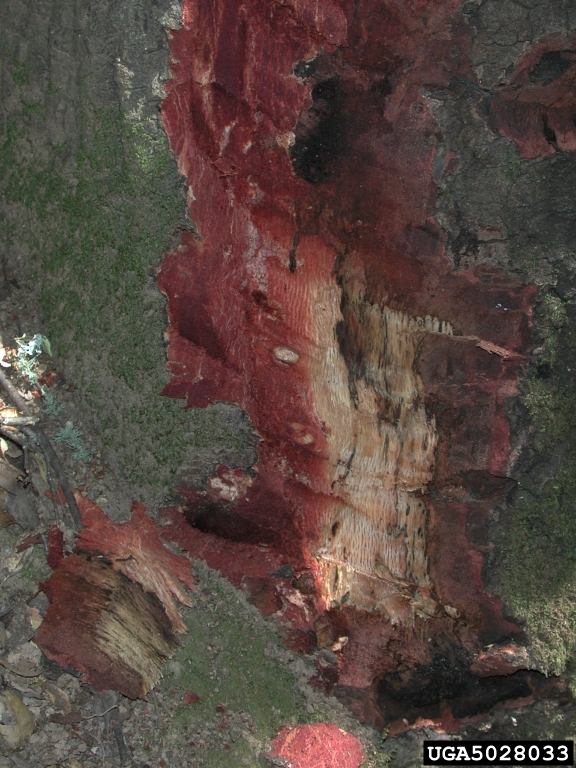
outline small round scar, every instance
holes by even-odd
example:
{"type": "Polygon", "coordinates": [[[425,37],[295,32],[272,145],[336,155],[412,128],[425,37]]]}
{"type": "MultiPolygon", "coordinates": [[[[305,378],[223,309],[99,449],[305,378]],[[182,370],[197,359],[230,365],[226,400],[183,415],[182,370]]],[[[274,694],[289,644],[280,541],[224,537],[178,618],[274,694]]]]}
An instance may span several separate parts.
{"type": "Polygon", "coordinates": [[[275,347],[273,351],[274,356],[277,361],[285,364],[290,365],[295,364],[299,359],[300,355],[293,350],[287,347],[275,347]]]}

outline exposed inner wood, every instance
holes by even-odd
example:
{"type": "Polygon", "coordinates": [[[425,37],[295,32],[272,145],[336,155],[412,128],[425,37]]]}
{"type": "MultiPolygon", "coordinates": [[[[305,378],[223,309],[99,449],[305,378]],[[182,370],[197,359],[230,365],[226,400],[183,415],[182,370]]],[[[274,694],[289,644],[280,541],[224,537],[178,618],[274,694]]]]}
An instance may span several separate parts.
{"type": "Polygon", "coordinates": [[[178,640],[156,595],[144,591],[102,560],[78,555],[71,555],[61,561],[50,579],[41,586],[51,600],[51,604],[35,640],[46,656],[64,667],[70,666],[82,673],[84,682],[89,682],[98,690],[116,689],[130,698],[145,698],[147,693],[160,678],[164,662],[171,657],[178,645],[178,640]]]}
{"type": "Polygon", "coordinates": [[[220,466],[212,478],[178,485],[186,507],[171,512],[172,537],[194,556],[202,556],[237,584],[247,584],[267,611],[279,605],[295,648],[330,647],[346,636],[337,673],[328,683],[362,718],[379,721],[372,686],[399,667],[444,675],[444,658],[462,658],[464,667],[485,644],[520,638],[521,629],[504,617],[500,601],[484,591],[486,521],[501,497],[517,442],[509,410],[530,343],[531,289],[489,261],[455,271],[446,251],[446,237],[435,217],[441,130],[422,88],[446,92],[474,81],[470,57],[470,33],[458,2],[330,4],[317,15],[305,5],[189,1],[190,16],[171,39],[173,77],[163,107],[164,124],[189,189],[189,210],[200,237],[184,232],[179,246],[164,257],[157,281],[168,299],[168,351],[171,379],[163,393],[196,408],[229,401],[246,410],[259,437],[258,460],[245,483],[226,479],[220,466]],[[286,565],[296,573],[292,581],[277,575],[286,565]],[[270,566],[270,557],[282,556],[281,565],[270,566]]]}
{"type": "Polygon", "coordinates": [[[48,658],[82,673],[84,681],[99,690],[116,690],[131,698],[144,697],[160,678],[164,662],[171,657],[179,642],[175,633],[187,631],[174,601],[192,605],[184,587],[195,588],[188,560],[169,551],[162,541],[158,527],[145,513],[144,506],[134,501],[131,520],[123,524],[114,524],[97,505],[78,493],[76,499],[82,518],[83,527],[77,537],[77,554],[60,558],[54,564],[54,574],[41,586],[52,602],[34,640],[48,658]]]}
{"type": "Polygon", "coordinates": [[[422,383],[414,367],[418,346],[425,333],[452,333],[452,326],[435,318],[412,318],[404,313],[358,300],[346,307],[346,320],[341,312],[342,290],[335,282],[318,284],[309,294],[314,334],[310,367],[314,404],[327,439],[332,490],[339,503],[328,506],[316,553],[327,603],[345,600],[360,608],[384,610],[394,622],[410,620],[415,610],[423,616],[434,613],[426,551],[426,506],[421,494],[432,477],[437,436],[434,420],[427,417],[422,401],[422,383]],[[354,347],[362,352],[360,366],[347,365],[336,332],[352,334],[354,347]]]}

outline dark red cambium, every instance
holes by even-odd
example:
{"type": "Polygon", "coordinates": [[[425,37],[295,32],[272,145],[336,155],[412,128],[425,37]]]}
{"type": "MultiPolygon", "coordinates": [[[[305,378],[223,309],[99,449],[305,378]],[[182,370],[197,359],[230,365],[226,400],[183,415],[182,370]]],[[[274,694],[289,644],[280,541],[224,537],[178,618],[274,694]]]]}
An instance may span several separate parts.
{"type": "Polygon", "coordinates": [[[576,36],[567,37],[557,34],[548,36],[522,57],[510,82],[497,93],[492,101],[490,119],[492,128],[515,142],[523,158],[528,159],[549,155],[559,150],[576,150],[576,142],[576,36]]]}
{"type": "Polygon", "coordinates": [[[50,600],[50,605],[34,641],[48,658],[66,668],[70,667],[80,673],[83,681],[92,685],[99,691],[113,689],[131,698],[143,698],[160,678],[164,662],[173,654],[179,643],[175,632],[186,632],[175,602],[191,605],[184,587],[195,589],[190,563],[184,558],[171,553],[163,544],[158,527],[145,513],[143,504],[133,503],[131,521],[115,525],[95,503],[77,493],[76,498],[84,526],[78,534],[75,554],[63,557],[61,532],[54,525],[49,534],[48,562],[55,572],[40,586],[50,600]]]}
{"type": "Polygon", "coordinates": [[[458,668],[467,676],[483,645],[521,639],[519,628],[503,617],[501,602],[483,591],[487,515],[508,488],[513,439],[506,411],[529,347],[531,289],[488,262],[468,271],[453,271],[445,252],[445,237],[434,217],[437,190],[431,173],[440,131],[424,94],[435,89],[455,93],[474,78],[468,55],[470,40],[459,0],[337,0],[270,2],[266,0],[184,0],[184,28],[171,34],[172,72],[163,114],[171,145],[187,183],[190,214],[197,227],[163,261],[158,283],[168,297],[170,382],[164,393],[201,408],[215,401],[232,401],[247,410],[261,439],[255,477],[224,469],[203,489],[183,488],[185,518],[177,509],[167,510],[167,534],[251,591],[271,610],[275,605],[291,629],[294,647],[335,648],[337,691],[359,715],[378,723],[387,717],[377,682],[401,668],[418,676],[427,669],[441,681],[430,693],[429,715],[457,693],[442,670],[458,668]]]}

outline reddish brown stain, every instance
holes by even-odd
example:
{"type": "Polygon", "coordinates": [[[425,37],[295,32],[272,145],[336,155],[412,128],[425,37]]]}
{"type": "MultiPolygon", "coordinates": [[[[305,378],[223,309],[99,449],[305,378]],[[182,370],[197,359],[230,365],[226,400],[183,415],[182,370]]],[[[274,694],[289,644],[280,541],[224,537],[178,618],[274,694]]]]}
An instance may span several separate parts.
{"type": "Polygon", "coordinates": [[[567,37],[556,34],[544,39],[522,57],[509,83],[499,89],[491,103],[490,122],[493,129],[514,141],[518,148],[522,158],[527,159],[549,155],[560,150],[576,150],[576,127],[574,121],[576,113],[576,36],[567,37]]]}
{"type": "MultiPolygon", "coordinates": [[[[429,334],[423,340],[416,362],[428,414],[435,418],[439,438],[434,479],[430,486],[428,548],[436,599],[458,609],[469,629],[460,632],[453,619],[428,620],[426,633],[447,632],[473,654],[481,644],[520,634],[516,626],[502,617],[501,602],[483,592],[482,572],[487,548],[469,533],[483,527],[509,467],[511,436],[505,408],[529,351],[532,290],[499,268],[484,263],[466,272],[453,272],[445,253],[445,236],[435,220],[436,188],[431,173],[440,130],[423,96],[423,88],[458,93],[462,82],[475,80],[469,60],[470,33],[462,17],[460,0],[332,2],[310,3],[300,0],[278,4],[247,0],[204,2],[185,0],[183,30],[171,33],[172,74],[162,112],[172,148],[189,185],[190,212],[202,239],[185,234],[178,248],[164,257],[158,283],[168,298],[170,381],[163,394],[186,399],[188,406],[203,407],[217,400],[235,402],[247,410],[260,437],[258,475],[244,497],[215,503],[194,489],[179,489],[189,505],[187,515],[203,532],[186,529],[172,509],[170,535],[240,584],[239,561],[254,584],[267,577],[278,551],[301,569],[317,573],[311,552],[318,544],[320,520],[335,498],[327,472],[329,432],[315,412],[309,351],[313,338],[307,290],[312,286],[337,283],[342,295],[343,330],[340,347],[348,365],[362,369],[363,359],[354,343],[354,312],[346,312],[346,301],[386,306],[416,318],[430,315],[451,324],[455,335],[429,334]],[[297,355],[289,365],[274,355],[279,347],[297,355]]],[[[386,619],[343,606],[350,641],[342,651],[340,693],[361,716],[378,721],[369,692],[373,678],[403,658],[408,665],[430,661],[430,651],[411,640],[392,652],[388,643],[394,631],[386,619]]],[[[306,632],[325,606],[306,595],[311,612],[294,631],[306,632]]],[[[292,620],[299,611],[273,587],[265,608],[282,604],[292,620]]]]}
{"type": "Polygon", "coordinates": [[[56,525],[52,525],[48,533],[48,542],[47,561],[49,566],[54,570],[58,564],[64,557],[64,534],[56,525]]]}

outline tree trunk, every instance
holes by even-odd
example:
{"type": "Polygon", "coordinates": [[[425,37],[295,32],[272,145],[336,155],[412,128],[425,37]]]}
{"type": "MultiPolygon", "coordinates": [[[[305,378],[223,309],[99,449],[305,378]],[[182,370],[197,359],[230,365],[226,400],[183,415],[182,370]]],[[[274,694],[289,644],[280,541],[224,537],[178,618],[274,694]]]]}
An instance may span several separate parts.
{"type": "Polygon", "coordinates": [[[511,0],[321,1],[185,0],[182,11],[149,3],[101,2],[87,8],[52,0],[40,14],[32,4],[10,0],[3,11],[3,191],[5,290],[11,279],[35,285],[62,365],[84,393],[87,423],[97,427],[111,464],[129,476],[135,493],[151,503],[175,488],[181,503],[164,508],[162,533],[248,591],[260,609],[285,621],[291,647],[335,654],[336,663],[319,669],[315,684],[338,695],[361,719],[399,729],[424,717],[456,732],[468,718],[510,700],[568,696],[576,645],[573,611],[574,388],[571,361],[576,329],[574,272],[576,11],[568,0],[520,6],[511,0]],[[162,308],[152,275],[167,298],[168,381],[163,371],[162,308]],[[179,208],[176,178],[163,130],[186,183],[187,221],[179,208]]]}

